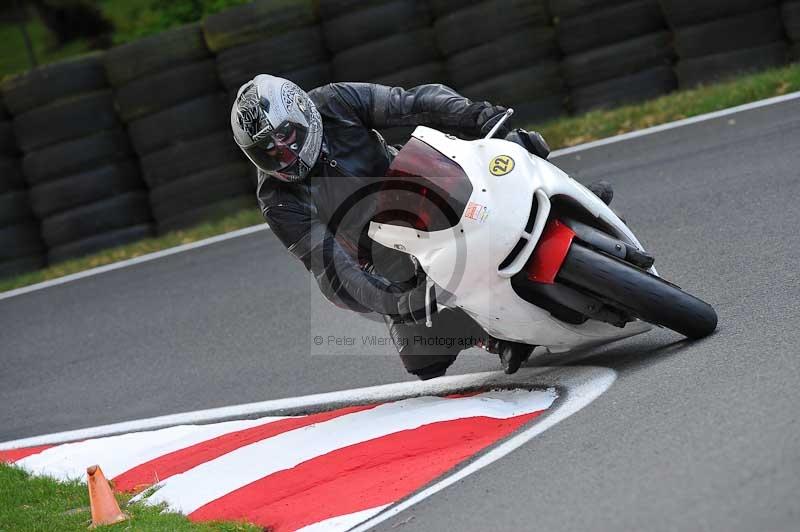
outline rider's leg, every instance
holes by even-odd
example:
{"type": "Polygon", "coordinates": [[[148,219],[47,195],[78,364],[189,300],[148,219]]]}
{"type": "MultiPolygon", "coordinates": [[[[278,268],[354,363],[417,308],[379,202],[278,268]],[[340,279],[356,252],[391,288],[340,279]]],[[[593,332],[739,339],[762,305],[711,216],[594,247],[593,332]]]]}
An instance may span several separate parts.
{"type": "Polygon", "coordinates": [[[385,320],[394,344],[407,371],[423,380],[442,376],[456,359],[457,355],[464,349],[474,346],[484,334],[481,328],[461,310],[444,309],[433,317],[433,326],[429,328],[424,325],[399,323],[387,316],[385,320]]]}

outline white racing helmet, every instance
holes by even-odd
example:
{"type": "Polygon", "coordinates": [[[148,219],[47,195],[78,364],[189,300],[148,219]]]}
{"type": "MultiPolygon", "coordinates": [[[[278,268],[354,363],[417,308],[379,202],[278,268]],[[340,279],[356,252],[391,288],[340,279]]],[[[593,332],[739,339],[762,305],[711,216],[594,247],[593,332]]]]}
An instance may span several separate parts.
{"type": "Polygon", "coordinates": [[[290,81],[282,78],[261,74],[242,86],[239,90],[231,111],[231,125],[235,141],[249,159],[263,172],[285,182],[298,182],[307,176],[319,157],[322,143],[322,121],[318,111],[306,92],[290,81]]]}

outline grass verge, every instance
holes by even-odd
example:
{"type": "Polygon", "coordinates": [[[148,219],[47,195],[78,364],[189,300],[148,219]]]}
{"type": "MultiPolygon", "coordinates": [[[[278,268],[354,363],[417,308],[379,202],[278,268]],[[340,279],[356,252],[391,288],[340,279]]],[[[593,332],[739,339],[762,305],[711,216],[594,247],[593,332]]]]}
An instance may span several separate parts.
{"type": "Polygon", "coordinates": [[[167,233],[161,236],[145,239],[115,248],[111,248],[88,256],[55,264],[42,269],[16,276],[0,279],[0,292],[6,291],[75,273],[185,244],[259,224],[264,222],[259,210],[255,208],[248,208],[229,216],[212,220],[191,228],[167,233]]]}
{"type": "MultiPolygon", "coordinates": [[[[531,127],[542,132],[553,149],[562,148],[719,110],[800,90],[800,63],[739,78],[728,82],[673,93],[651,101],[605,111],[595,111],[580,116],[563,118],[531,127]]],[[[0,280],[0,292],[36,283],[168,248],[192,242],[264,222],[257,209],[246,209],[235,215],[212,221],[190,229],[148,239],[86,257],[54,265],[42,270],[0,280]]]]}
{"type": "Polygon", "coordinates": [[[607,110],[594,111],[580,116],[560,118],[550,122],[532,127],[542,133],[553,149],[567,147],[650,127],[793,92],[800,91],[800,64],[794,64],[786,67],[774,69],[734,79],[730,81],[689,90],[678,91],[644,103],[607,110]]]}
{"type": "MultiPolygon", "coordinates": [[[[19,532],[36,531],[85,532],[91,520],[87,485],[79,481],[64,483],[45,478],[33,477],[17,467],[0,463],[0,530],[19,532]]],[[[162,513],[163,508],[138,504],[128,504],[130,497],[126,495],[117,495],[121,508],[130,516],[130,520],[113,526],[110,530],[128,530],[161,532],[166,531],[181,532],[185,531],[255,532],[263,529],[246,523],[226,522],[192,523],[185,516],[174,513],[162,513]]]]}

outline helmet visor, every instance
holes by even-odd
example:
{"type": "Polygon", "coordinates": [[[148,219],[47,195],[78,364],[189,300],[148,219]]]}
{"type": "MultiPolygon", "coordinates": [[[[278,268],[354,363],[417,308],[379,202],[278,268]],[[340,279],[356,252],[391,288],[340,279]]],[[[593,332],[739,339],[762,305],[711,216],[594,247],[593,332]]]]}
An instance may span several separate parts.
{"type": "Polygon", "coordinates": [[[260,169],[277,178],[286,181],[291,181],[299,179],[300,153],[306,139],[307,129],[302,125],[285,120],[279,127],[267,133],[264,137],[245,149],[244,150],[249,159],[260,169]]]}

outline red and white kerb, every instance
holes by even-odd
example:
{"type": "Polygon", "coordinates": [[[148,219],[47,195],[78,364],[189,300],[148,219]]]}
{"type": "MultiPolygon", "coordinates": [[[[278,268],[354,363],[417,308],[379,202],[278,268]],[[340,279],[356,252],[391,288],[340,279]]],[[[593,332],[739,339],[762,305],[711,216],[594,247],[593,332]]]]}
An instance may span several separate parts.
{"type": "Polygon", "coordinates": [[[86,467],[98,463],[120,491],[142,491],[136,498],[152,504],[165,503],[169,509],[186,514],[192,520],[245,520],[278,532],[296,530],[346,530],[415,492],[477,454],[514,433],[550,407],[557,396],[555,391],[517,389],[447,397],[422,397],[381,404],[349,407],[305,416],[260,418],[203,425],[188,425],[94,439],[73,443],[0,452],[0,461],[13,462],[35,475],[46,475],[63,480],[84,478],[86,467]],[[142,490],[153,485],[158,490],[142,490]]]}

